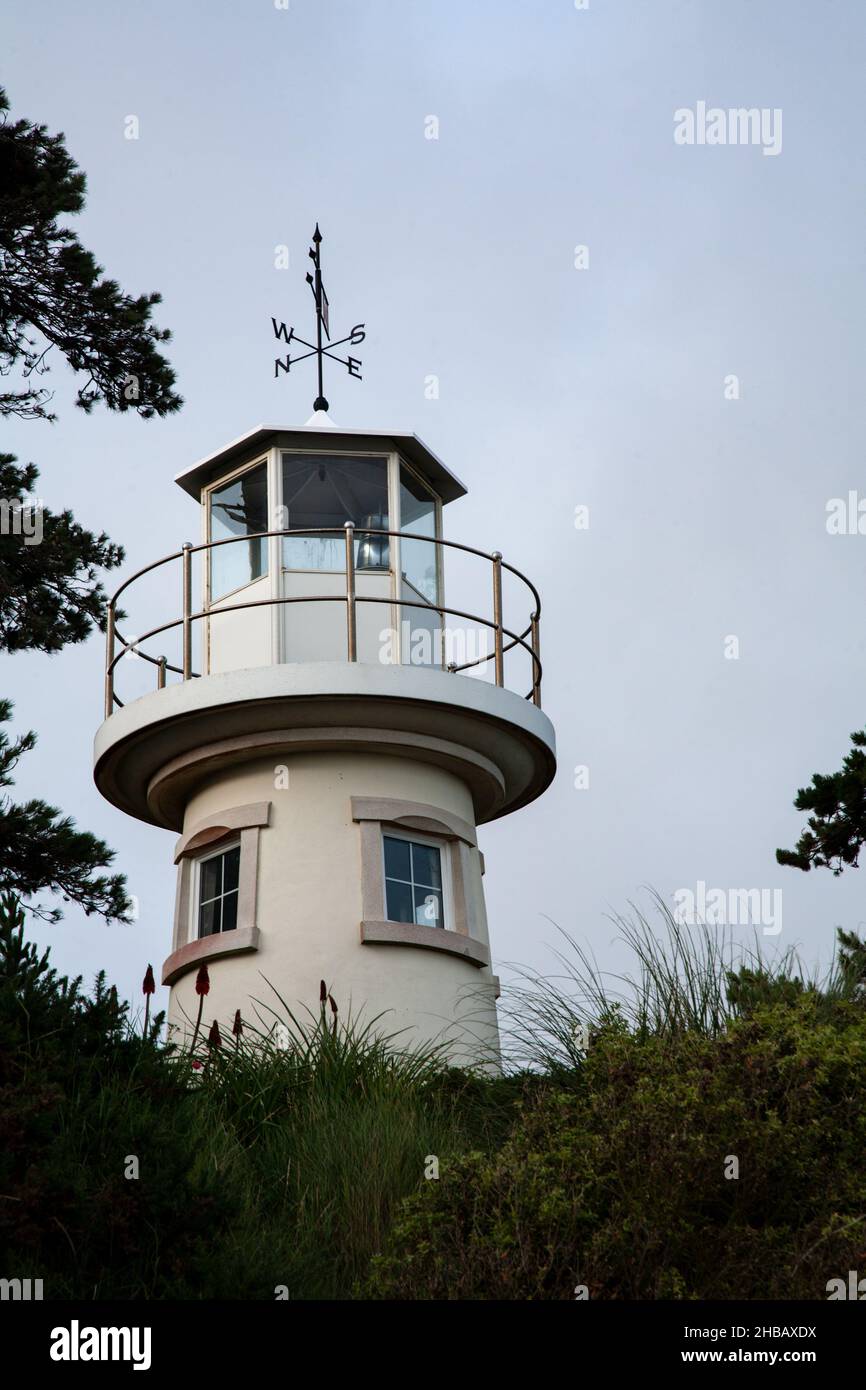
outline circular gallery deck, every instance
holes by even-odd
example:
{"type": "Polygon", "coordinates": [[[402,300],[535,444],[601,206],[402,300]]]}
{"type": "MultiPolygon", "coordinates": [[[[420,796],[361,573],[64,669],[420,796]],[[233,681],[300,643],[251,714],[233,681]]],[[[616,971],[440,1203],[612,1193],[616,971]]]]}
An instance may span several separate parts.
{"type": "Polygon", "coordinates": [[[101,726],[96,736],[94,778],[102,794],[116,806],[143,821],[174,830],[182,828],[184,806],[193,787],[216,772],[251,758],[338,749],[392,754],[453,769],[470,788],[479,825],[534,801],[548,787],[556,771],[553,725],[539,707],[511,691],[485,681],[435,669],[356,662],[324,661],[280,664],[211,674],[151,692],[115,711],[101,726]]]}

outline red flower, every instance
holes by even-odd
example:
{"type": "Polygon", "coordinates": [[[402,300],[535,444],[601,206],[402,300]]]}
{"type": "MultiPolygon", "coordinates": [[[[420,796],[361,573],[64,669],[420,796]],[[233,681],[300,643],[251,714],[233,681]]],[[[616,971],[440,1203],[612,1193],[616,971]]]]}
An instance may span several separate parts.
{"type": "Polygon", "coordinates": [[[155,991],[156,987],[153,973],[152,966],[148,964],[142,987],[142,992],[146,995],[152,995],[155,991]]]}
{"type": "Polygon", "coordinates": [[[193,1060],[191,1065],[194,1070],[202,1070],[202,1063],[197,1060],[193,1060]]]}
{"type": "Polygon", "coordinates": [[[338,1012],[338,1009],[332,995],[328,994],[328,1000],[330,1004],[332,1011],[333,1015],[336,1016],[338,1012]]]}
{"type": "Polygon", "coordinates": [[[222,1044],[221,1036],[217,1020],[214,1018],[208,1037],[208,1044],[213,1047],[220,1048],[222,1044]]]}
{"type": "Polygon", "coordinates": [[[320,986],[320,1003],[324,1005],[326,1001],[328,992],[325,981],[321,979],[320,986]]]}
{"type": "Polygon", "coordinates": [[[241,1014],[239,1007],[236,1011],[232,1030],[233,1034],[236,1038],[242,1036],[243,1028],[241,1014]]]}
{"type": "Polygon", "coordinates": [[[201,1022],[205,995],[209,992],[210,984],[208,971],[206,965],[202,964],[198,971],[195,986],[196,992],[199,996],[199,1008],[189,1052],[194,1052],[201,1022]]]}

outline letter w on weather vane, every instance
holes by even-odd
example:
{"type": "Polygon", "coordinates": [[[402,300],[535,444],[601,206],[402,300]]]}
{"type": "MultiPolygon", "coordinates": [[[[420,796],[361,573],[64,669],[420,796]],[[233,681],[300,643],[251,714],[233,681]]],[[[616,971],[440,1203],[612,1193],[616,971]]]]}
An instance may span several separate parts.
{"type": "Polygon", "coordinates": [[[361,379],[361,361],[350,355],[343,359],[332,350],[347,343],[356,346],[365,340],[365,323],[357,324],[346,337],[331,342],[329,326],[329,304],[322,280],[320,246],[322,237],[317,223],[309,253],[315,270],[305,276],[314,296],[316,313],[316,344],[308,342],[295,333],[293,328],[286,329],[286,323],[271,319],[275,337],[289,344],[297,343],[310,350],[294,358],[289,354],[274,360],[274,377],[279,376],[280,372],[289,373],[291,366],[313,356],[317,357],[318,379],[318,395],[314,403],[314,411],[327,411],[329,407],[323,391],[323,358],[328,357],[346,367],[350,376],[361,379]],[[323,335],[328,345],[323,345],[323,335]]]}

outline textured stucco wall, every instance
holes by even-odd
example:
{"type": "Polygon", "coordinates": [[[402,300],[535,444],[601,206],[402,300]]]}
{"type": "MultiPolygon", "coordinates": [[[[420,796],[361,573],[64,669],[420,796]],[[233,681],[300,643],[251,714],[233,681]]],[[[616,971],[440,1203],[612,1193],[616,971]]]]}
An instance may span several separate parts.
{"type": "MultiPolygon", "coordinates": [[[[287,753],[223,772],[201,786],[188,803],[183,830],[226,809],[255,802],[271,801],[270,825],[261,831],[259,845],[257,920],[261,935],[257,953],[208,962],[211,985],[203,1016],[207,1028],[215,1016],[226,1030],[239,1006],[245,1019],[260,1013],[268,1025],[274,1019],[265,1006],[282,1009],[263,976],[270,980],[294,1012],[318,1008],[319,983],[324,977],[343,1014],[360,1012],[365,1020],[383,1013],[378,1028],[387,1034],[402,1030],[401,1043],[448,1041],[450,1056],[464,1063],[498,1054],[494,980],[491,971],[444,953],[399,945],[363,944],[359,936],[362,917],[360,827],[352,818],[351,796],[398,798],[433,805],[475,825],[469,789],[450,771],[403,757],[346,752],[287,753]],[[275,788],[275,767],[283,763],[289,770],[289,788],[275,788]]],[[[176,982],[171,991],[169,1023],[186,1030],[198,1011],[194,969],[176,982]]],[[[474,904],[472,934],[488,942],[478,850],[468,850],[467,898],[474,904]]]]}

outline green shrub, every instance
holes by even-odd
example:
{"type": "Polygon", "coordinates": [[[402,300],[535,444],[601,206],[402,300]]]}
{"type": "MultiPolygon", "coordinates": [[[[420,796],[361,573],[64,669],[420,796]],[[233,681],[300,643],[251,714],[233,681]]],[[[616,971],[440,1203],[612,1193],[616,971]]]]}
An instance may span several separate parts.
{"type": "Polygon", "coordinates": [[[155,1019],[148,1038],[136,1037],[128,1026],[127,1009],[99,976],[92,996],[81,993],[81,981],[58,977],[42,954],[23,939],[23,914],[13,898],[0,900],[0,1193],[0,1267],[5,1277],[42,1278],[46,1298],[196,1297],[205,1279],[209,1253],[225,1228],[234,1203],[207,1168],[191,1136],[193,1098],[171,1055],[154,1042],[162,1019],[155,1019]],[[125,1177],[128,1155],[138,1158],[139,1178],[125,1177]]]}
{"type": "Polygon", "coordinates": [[[435,1050],[407,1053],[357,1021],[320,1016],[300,1024],[279,1001],[285,1040],[248,1028],[243,1038],[220,1048],[201,1045],[198,1059],[158,1045],[159,1017],[142,1039],[129,1026],[128,1012],[100,977],[89,997],[78,980],[61,979],[23,935],[23,916],[14,901],[0,902],[0,1267],[5,1277],[42,1278],[46,1298],[274,1299],[277,1286],[286,1286],[291,1298],[350,1298],[382,1244],[398,1201],[424,1185],[428,1155],[444,1160],[471,1144],[503,1139],[509,1128],[516,1083],[491,1084],[445,1066],[435,1050]],[[125,1176],[129,1157],[138,1161],[138,1177],[125,1176]]]}
{"type": "Polygon", "coordinates": [[[0,1262],[3,1277],[42,1278],[47,1298],[272,1299],[283,1284],[292,1299],[571,1299],[580,1285],[594,1298],[825,1298],[827,1280],[864,1265],[866,1221],[861,1170],[866,1134],[866,1020],[862,942],[848,938],[839,965],[821,986],[790,973],[790,956],[772,969],[755,956],[738,960],[708,937],[640,937],[642,971],[630,1004],[608,999],[596,975],[576,1005],[570,993],[543,980],[525,1021],[544,1068],[492,1079],[448,1067],[436,1050],[410,1052],[327,1004],[300,1023],[276,997],[282,1040],[263,1027],[217,1048],[201,1043],[197,1070],[188,1054],[158,1045],[160,1018],[140,1037],[101,976],[91,996],[56,974],[24,937],[20,909],[9,900],[0,902],[0,1262]],[[138,1158],[138,1179],[123,1174],[130,1155],[138,1158]],[[590,1019],[588,1041],[574,1025],[590,1019]],[[740,1176],[725,1176],[736,1157],[740,1176]]]}
{"type": "Polygon", "coordinates": [[[832,1005],[806,993],[735,1020],[721,1036],[689,1031],[667,1036],[635,1033],[613,1012],[596,1031],[569,1085],[546,1088],[526,1103],[509,1139],[497,1153],[471,1153],[442,1168],[440,1180],[405,1202],[367,1287],[370,1296],[409,1299],[571,1299],[581,1284],[592,1298],[824,1298],[827,1280],[862,1263],[866,1232],[862,1158],[866,1136],[866,1019],[860,1005],[840,1000],[832,1005]],[[730,1155],[739,1160],[739,1178],[724,1176],[730,1155]]]}

